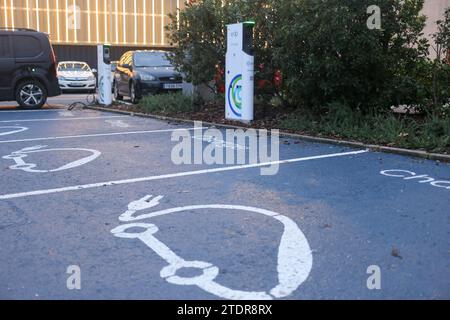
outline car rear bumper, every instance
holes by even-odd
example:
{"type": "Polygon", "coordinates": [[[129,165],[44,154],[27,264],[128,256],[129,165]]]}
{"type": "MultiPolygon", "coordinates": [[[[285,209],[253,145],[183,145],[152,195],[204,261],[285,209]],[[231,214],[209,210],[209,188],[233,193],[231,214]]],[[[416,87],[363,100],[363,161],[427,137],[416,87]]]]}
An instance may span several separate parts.
{"type": "Polygon", "coordinates": [[[96,89],[96,80],[84,81],[77,81],[63,80],[59,80],[59,85],[60,89],[65,90],[74,90],[72,91],[81,90],[92,90],[96,89]]]}

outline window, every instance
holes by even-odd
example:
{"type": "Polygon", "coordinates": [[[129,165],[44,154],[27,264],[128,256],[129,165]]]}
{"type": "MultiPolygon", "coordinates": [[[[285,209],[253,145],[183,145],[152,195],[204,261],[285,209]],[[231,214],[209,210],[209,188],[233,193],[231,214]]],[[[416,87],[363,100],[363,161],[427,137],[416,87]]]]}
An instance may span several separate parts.
{"type": "Polygon", "coordinates": [[[121,67],[125,64],[126,64],[126,61],[130,54],[131,54],[130,52],[126,52],[121,58],[119,64],[120,68],[121,67]]]}
{"type": "Polygon", "coordinates": [[[167,58],[166,53],[162,52],[142,52],[140,53],[136,53],[135,56],[135,63],[136,67],[170,67],[172,66],[170,62],[167,58]]]}
{"type": "Polygon", "coordinates": [[[90,67],[85,63],[81,62],[63,62],[65,63],[60,63],[58,66],[58,71],[91,71],[90,67]]]}
{"type": "Polygon", "coordinates": [[[9,36],[3,35],[1,35],[0,38],[0,58],[9,58],[11,57],[11,53],[9,40],[9,36]]]}
{"type": "Polygon", "coordinates": [[[41,43],[38,39],[32,36],[20,35],[14,35],[13,38],[13,42],[14,50],[16,58],[31,58],[39,56],[42,52],[41,43]]]}
{"type": "Polygon", "coordinates": [[[132,63],[132,52],[128,52],[128,54],[127,52],[123,59],[123,65],[131,65],[132,63]]]}

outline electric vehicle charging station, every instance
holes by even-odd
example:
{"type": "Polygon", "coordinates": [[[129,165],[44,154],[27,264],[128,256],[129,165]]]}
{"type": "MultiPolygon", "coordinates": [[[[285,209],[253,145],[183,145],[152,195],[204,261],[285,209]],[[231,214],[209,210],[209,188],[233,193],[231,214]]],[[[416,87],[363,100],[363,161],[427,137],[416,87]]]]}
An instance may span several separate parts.
{"type": "Polygon", "coordinates": [[[98,102],[99,104],[107,106],[112,104],[112,90],[111,67],[111,46],[107,44],[101,44],[97,46],[98,64],[98,102]]]}
{"type": "Polygon", "coordinates": [[[226,112],[226,119],[235,120],[246,122],[251,122],[254,118],[254,63],[253,34],[254,22],[246,22],[242,23],[227,25],[227,42],[226,65],[226,112]]]}

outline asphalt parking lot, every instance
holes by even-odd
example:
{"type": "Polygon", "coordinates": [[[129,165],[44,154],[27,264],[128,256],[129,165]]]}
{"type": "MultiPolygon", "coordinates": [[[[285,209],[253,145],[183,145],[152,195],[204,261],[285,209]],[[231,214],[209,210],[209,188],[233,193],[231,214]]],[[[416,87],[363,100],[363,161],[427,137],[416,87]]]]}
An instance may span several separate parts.
{"type": "Polygon", "coordinates": [[[190,129],[188,125],[86,110],[69,112],[63,109],[45,109],[37,112],[3,108],[0,112],[0,271],[0,299],[407,299],[450,299],[450,166],[444,163],[331,145],[284,139],[280,148],[280,172],[274,176],[261,176],[258,166],[239,166],[175,165],[171,160],[173,130],[190,129]],[[81,290],[68,290],[68,266],[79,266],[81,273],[81,290]],[[381,272],[381,289],[368,290],[369,266],[378,266],[381,272]]]}

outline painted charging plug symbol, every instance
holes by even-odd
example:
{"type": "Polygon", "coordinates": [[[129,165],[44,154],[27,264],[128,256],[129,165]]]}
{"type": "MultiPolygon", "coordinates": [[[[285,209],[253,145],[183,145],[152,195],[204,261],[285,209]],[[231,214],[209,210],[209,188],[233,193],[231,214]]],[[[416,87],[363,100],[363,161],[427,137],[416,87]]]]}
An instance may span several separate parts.
{"type": "Polygon", "coordinates": [[[222,298],[234,300],[268,300],[287,297],[297,290],[302,283],[307,279],[312,268],[312,254],[307,239],[294,221],[289,218],[278,213],[258,208],[244,206],[215,204],[211,205],[197,205],[173,208],[135,216],[136,212],[157,207],[163,196],[154,197],[149,195],[139,200],[131,202],[128,206],[128,210],[121,215],[119,221],[131,223],[117,227],[111,231],[115,237],[130,239],[137,239],[141,241],[169,264],[160,271],[160,276],[171,284],[183,286],[196,286],[209,293],[222,298]],[[213,211],[221,210],[253,212],[271,217],[284,226],[278,251],[278,259],[277,268],[279,284],[267,292],[255,291],[244,291],[232,289],[220,284],[216,280],[220,273],[220,269],[211,263],[203,261],[188,261],[179,256],[155,236],[159,230],[155,224],[147,223],[134,223],[137,221],[182,212],[201,210],[213,211]],[[182,269],[198,269],[202,275],[190,277],[184,277],[179,275],[182,269]],[[142,229],[138,233],[137,229],[142,229]]]}
{"type": "Polygon", "coordinates": [[[101,152],[92,149],[76,148],[49,148],[45,145],[39,145],[32,147],[24,148],[20,150],[13,152],[9,155],[3,157],[3,159],[8,160],[13,160],[16,164],[9,167],[12,170],[21,170],[25,172],[34,173],[40,173],[57,172],[66,170],[81,166],[94,160],[100,156],[101,152]],[[25,161],[29,154],[32,154],[44,152],[59,152],[61,151],[70,151],[87,152],[91,154],[90,156],[84,157],[55,169],[49,170],[43,170],[35,169],[38,165],[34,163],[30,163],[25,161]]]}

